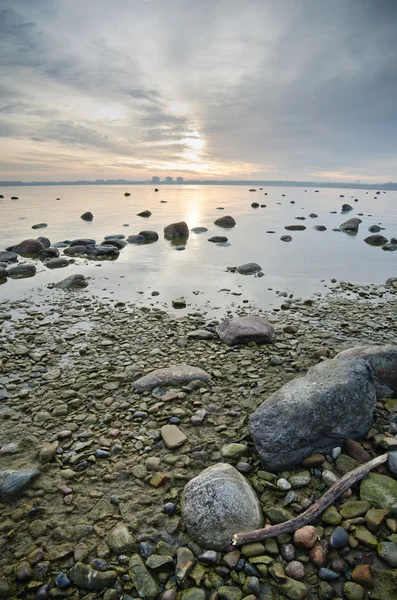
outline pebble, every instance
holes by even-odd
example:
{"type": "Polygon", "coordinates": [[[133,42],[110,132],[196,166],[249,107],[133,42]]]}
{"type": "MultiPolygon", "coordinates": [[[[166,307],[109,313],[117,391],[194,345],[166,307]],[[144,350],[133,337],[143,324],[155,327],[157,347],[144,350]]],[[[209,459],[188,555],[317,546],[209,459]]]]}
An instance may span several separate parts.
{"type": "Polygon", "coordinates": [[[282,478],[281,478],[277,480],[276,484],[279,489],[283,491],[287,491],[291,489],[291,485],[286,479],[282,478]]]}
{"type": "Polygon", "coordinates": [[[304,548],[312,548],[318,540],[318,534],[317,529],[313,526],[308,525],[301,528],[295,531],[294,536],[294,542],[297,547],[304,548]]]}
{"type": "Polygon", "coordinates": [[[333,532],[330,539],[330,545],[331,547],[336,549],[340,549],[348,545],[349,540],[349,536],[347,531],[342,527],[337,527],[333,532]]]}
{"type": "Polygon", "coordinates": [[[305,577],[305,573],[304,566],[301,562],[295,560],[291,560],[293,561],[289,562],[285,570],[287,576],[299,580],[304,578],[305,577]]]}
{"type": "Polygon", "coordinates": [[[68,587],[70,585],[70,581],[66,575],[62,572],[60,572],[56,577],[55,581],[55,585],[60,588],[68,587]]]}
{"type": "Polygon", "coordinates": [[[319,571],[318,574],[319,578],[326,581],[334,581],[339,579],[340,575],[336,572],[330,569],[322,567],[319,571]]]}

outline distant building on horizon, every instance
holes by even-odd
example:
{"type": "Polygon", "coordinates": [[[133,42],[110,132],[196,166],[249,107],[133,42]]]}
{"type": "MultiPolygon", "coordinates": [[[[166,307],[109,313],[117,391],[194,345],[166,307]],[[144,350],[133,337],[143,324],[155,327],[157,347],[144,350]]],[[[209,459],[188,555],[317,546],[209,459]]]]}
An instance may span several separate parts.
{"type": "Polygon", "coordinates": [[[160,183],[160,177],[156,176],[153,176],[152,178],[152,182],[153,184],[157,184],[160,183]]]}
{"type": "Polygon", "coordinates": [[[177,177],[176,180],[177,183],[182,184],[184,181],[183,177],[177,177]]]}
{"type": "Polygon", "coordinates": [[[168,175],[165,179],[165,183],[173,183],[173,177],[169,176],[168,175]]]}

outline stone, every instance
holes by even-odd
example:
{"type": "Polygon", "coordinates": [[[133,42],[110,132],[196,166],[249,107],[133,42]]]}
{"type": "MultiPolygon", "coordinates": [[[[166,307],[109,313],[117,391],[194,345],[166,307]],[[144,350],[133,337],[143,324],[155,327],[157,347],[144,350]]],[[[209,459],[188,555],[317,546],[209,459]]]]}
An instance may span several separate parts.
{"type": "Polygon", "coordinates": [[[363,587],[353,582],[345,582],[343,586],[343,593],[346,600],[364,600],[365,595],[365,591],[363,587]]]}
{"type": "Polygon", "coordinates": [[[388,571],[382,571],[378,573],[374,581],[373,589],[371,592],[371,600],[397,600],[397,570],[390,570],[388,571]]]}
{"type": "Polygon", "coordinates": [[[196,560],[193,554],[189,548],[181,547],[177,549],[177,556],[175,572],[177,583],[180,585],[184,585],[190,572],[196,564],[196,560]]]}
{"type": "Polygon", "coordinates": [[[156,242],[159,238],[157,232],[146,230],[139,232],[139,234],[138,235],[144,239],[144,244],[148,244],[156,242]]]}
{"type": "Polygon", "coordinates": [[[111,550],[119,554],[129,553],[134,547],[135,541],[132,535],[129,531],[126,525],[122,523],[118,523],[106,536],[106,541],[111,550]]]}
{"type": "Polygon", "coordinates": [[[157,369],[133,382],[132,387],[138,391],[151,390],[157,387],[190,383],[192,381],[199,380],[205,382],[209,381],[211,377],[207,372],[200,368],[187,365],[177,365],[161,369],[157,369]]]}
{"type": "Polygon", "coordinates": [[[351,205],[347,204],[343,204],[342,207],[342,212],[348,212],[354,209],[353,208],[351,205]]]}
{"type": "Polygon", "coordinates": [[[358,218],[351,218],[346,221],[339,226],[340,230],[347,232],[357,233],[359,228],[360,223],[362,223],[362,220],[358,218]]]}
{"type": "Polygon", "coordinates": [[[356,583],[367,589],[371,589],[373,587],[373,583],[372,570],[370,564],[360,564],[353,569],[351,576],[352,580],[356,583]]]}
{"type": "Polygon", "coordinates": [[[342,517],[334,505],[331,505],[326,509],[322,515],[322,521],[327,524],[336,526],[340,524],[342,520],[342,517]]]}
{"type": "Polygon", "coordinates": [[[218,244],[220,243],[224,243],[228,242],[228,238],[224,236],[213,236],[207,240],[209,242],[218,244]]]}
{"type": "Polygon", "coordinates": [[[388,509],[393,516],[397,516],[397,481],[387,476],[375,473],[369,473],[362,481],[360,485],[360,498],[367,501],[375,508],[381,508],[388,509]]]}
{"type": "Polygon", "coordinates": [[[184,444],[187,439],[186,435],[175,425],[164,425],[161,429],[161,436],[166,447],[171,450],[179,447],[184,444]]]}
{"type": "Polygon", "coordinates": [[[378,542],[377,538],[364,526],[358,525],[355,530],[354,537],[363,545],[372,549],[377,548],[378,542]]]}
{"type": "Polygon", "coordinates": [[[310,525],[308,525],[303,527],[296,530],[294,534],[294,543],[297,547],[302,548],[306,548],[310,549],[314,546],[318,539],[318,533],[315,527],[310,525]]]}
{"type": "Polygon", "coordinates": [[[316,542],[314,546],[311,548],[309,556],[313,564],[318,568],[320,568],[324,566],[326,562],[328,553],[328,540],[321,540],[316,542]]]}
{"type": "Polygon", "coordinates": [[[375,387],[369,365],[360,358],[353,361],[325,361],[312,367],[305,376],[290,381],[266,399],[254,413],[250,421],[250,432],[265,469],[272,471],[279,471],[291,468],[315,452],[328,452],[338,444],[342,445],[344,438],[359,438],[364,436],[370,428],[376,401],[375,387]]]}
{"type": "Polygon", "coordinates": [[[144,210],[136,215],[144,218],[148,218],[152,215],[151,211],[147,210],[144,210]]]}
{"type": "Polygon", "coordinates": [[[64,290],[77,289],[82,289],[88,287],[88,282],[82,274],[74,274],[59,282],[54,285],[55,288],[64,290]]]}
{"type": "Polygon", "coordinates": [[[18,260],[18,255],[16,252],[10,251],[0,251],[0,262],[4,263],[17,262],[18,260]]]}
{"type": "Polygon", "coordinates": [[[85,221],[91,221],[95,218],[94,217],[92,213],[93,212],[88,211],[84,213],[83,213],[80,218],[85,221]]]}
{"type": "Polygon", "coordinates": [[[304,566],[300,561],[292,560],[286,567],[285,572],[288,577],[299,580],[303,579],[305,576],[304,566]]]}
{"type": "Polygon", "coordinates": [[[143,236],[139,235],[131,235],[127,238],[127,242],[130,244],[134,244],[136,245],[143,244],[145,243],[145,239],[143,236]]]}
{"type": "Polygon", "coordinates": [[[351,519],[356,517],[363,516],[370,508],[370,504],[366,501],[350,501],[345,503],[339,510],[340,515],[345,519],[351,519]]]}
{"type": "Polygon", "coordinates": [[[376,233],[372,235],[365,238],[364,237],[364,242],[370,245],[375,246],[382,246],[388,242],[388,239],[382,235],[377,233],[376,233]]]}
{"type": "Polygon", "coordinates": [[[0,501],[5,502],[10,500],[18,496],[31,485],[36,478],[40,475],[40,471],[37,469],[30,469],[27,468],[23,469],[11,469],[0,471],[0,501]]]}
{"type": "MultiPolygon", "coordinates": [[[[345,439],[345,450],[348,455],[353,458],[358,462],[362,464],[371,460],[371,456],[357,441],[349,439],[345,439]]],[[[375,388],[376,386],[376,382],[375,380],[375,388]]]]}
{"type": "Polygon", "coordinates": [[[244,477],[231,465],[224,463],[219,463],[206,469],[193,479],[188,482],[184,488],[182,504],[182,515],[187,531],[197,542],[201,547],[218,550],[222,550],[230,544],[233,535],[238,532],[245,532],[260,528],[264,522],[259,502],[254,492],[244,477]]]}
{"type": "Polygon", "coordinates": [[[257,273],[261,271],[262,271],[262,267],[259,264],[251,262],[253,263],[247,263],[237,267],[237,272],[240,274],[245,275],[249,275],[257,273]]]}
{"type": "Polygon", "coordinates": [[[182,591],[180,596],[180,600],[204,600],[206,599],[206,595],[203,589],[202,589],[195,587],[191,587],[193,588],[186,589],[182,591]]]}
{"type": "Polygon", "coordinates": [[[172,300],[172,304],[173,308],[178,308],[178,309],[182,308],[186,308],[186,300],[182,297],[180,298],[174,299],[172,300]]]}
{"type": "Polygon", "coordinates": [[[27,239],[13,247],[13,251],[20,255],[25,256],[38,256],[39,252],[44,249],[44,245],[40,241],[32,239],[27,239]]]}
{"type": "Polygon", "coordinates": [[[171,240],[176,239],[187,239],[189,236],[189,229],[186,222],[182,221],[177,223],[173,223],[169,225],[164,228],[164,235],[165,239],[171,240]]]}
{"type": "Polygon", "coordinates": [[[352,360],[358,358],[365,360],[370,365],[374,378],[375,383],[377,390],[378,397],[387,397],[391,395],[390,390],[397,393],[397,345],[387,344],[380,346],[356,346],[343,351],[336,355],[335,359],[352,360]]]}
{"type": "Polygon", "coordinates": [[[71,569],[68,575],[71,582],[78,587],[88,590],[99,591],[113,587],[117,579],[117,571],[99,571],[92,568],[88,565],[85,565],[78,561],[71,569]]]}
{"type": "Polygon", "coordinates": [[[397,566],[397,544],[390,542],[386,542],[382,541],[384,542],[379,543],[377,547],[378,556],[390,566],[396,568],[397,566]]]}
{"type": "Polygon", "coordinates": [[[91,238],[79,238],[72,240],[69,245],[69,247],[80,246],[96,245],[96,240],[91,238]]]}
{"type": "Polygon", "coordinates": [[[228,345],[241,344],[246,344],[250,342],[256,342],[257,344],[272,343],[274,339],[274,334],[272,326],[262,317],[248,316],[244,317],[237,317],[230,320],[224,321],[216,327],[216,332],[222,342],[228,345]]]}
{"type": "Polygon", "coordinates": [[[277,590],[290,600],[304,600],[307,596],[308,590],[305,584],[294,579],[287,577],[284,583],[276,583],[275,586],[277,590]]]}
{"type": "Polygon", "coordinates": [[[370,509],[365,516],[365,522],[367,527],[371,532],[375,532],[379,529],[383,522],[386,517],[388,516],[389,512],[387,509],[370,509]]]}
{"type": "Polygon", "coordinates": [[[248,447],[244,444],[238,443],[231,443],[224,445],[221,449],[221,454],[223,458],[239,460],[243,456],[248,455],[249,451],[248,447]]]}
{"type": "Polygon", "coordinates": [[[342,527],[337,527],[333,532],[330,539],[330,545],[332,548],[339,549],[343,548],[348,545],[349,541],[349,536],[347,531],[342,527]]]}
{"type": "Polygon", "coordinates": [[[57,441],[53,441],[55,442],[49,442],[43,445],[39,453],[39,460],[41,464],[45,464],[51,462],[53,459],[59,446],[59,442],[57,441]]]}
{"type": "Polygon", "coordinates": [[[189,339],[206,340],[210,340],[214,338],[214,334],[210,331],[204,330],[199,329],[194,331],[188,332],[187,336],[189,339]]]}
{"type": "Polygon", "coordinates": [[[146,567],[150,568],[151,570],[157,572],[166,571],[174,571],[174,564],[172,556],[152,554],[146,561],[146,567]]]}
{"type": "Polygon", "coordinates": [[[20,279],[24,278],[33,277],[36,273],[36,266],[32,263],[23,263],[15,266],[9,267],[7,270],[7,276],[12,279],[20,279]]]}
{"type": "Polygon", "coordinates": [[[146,568],[141,558],[137,553],[131,556],[129,563],[129,573],[132,581],[137,591],[140,598],[145,599],[152,600],[156,599],[160,592],[160,589],[150,573],[146,568]]]}
{"type": "Polygon", "coordinates": [[[285,229],[291,231],[301,231],[306,230],[306,226],[302,225],[298,225],[294,224],[293,225],[285,226],[285,229]]]}
{"type": "Polygon", "coordinates": [[[230,216],[223,216],[214,221],[214,224],[221,227],[226,228],[233,228],[236,224],[236,222],[234,218],[230,216]]]}
{"type": "Polygon", "coordinates": [[[200,234],[208,231],[209,230],[205,227],[195,227],[191,229],[191,231],[197,234],[200,234]]]}
{"type": "Polygon", "coordinates": [[[291,242],[292,240],[292,236],[288,235],[282,235],[280,238],[281,241],[286,242],[291,242]]]}

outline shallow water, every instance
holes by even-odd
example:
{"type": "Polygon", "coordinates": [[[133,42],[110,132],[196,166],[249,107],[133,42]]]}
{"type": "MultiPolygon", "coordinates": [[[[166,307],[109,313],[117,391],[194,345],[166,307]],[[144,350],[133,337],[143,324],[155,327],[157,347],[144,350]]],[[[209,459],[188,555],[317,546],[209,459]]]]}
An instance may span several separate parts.
{"type": "Polygon", "coordinates": [[[37,276],[23,280],[9,280],[0,287],[0,300],[58,293],[47,289],[47,283],[59,281],[72,273],[80,273],[92,278],[86,292],[121,300],[170,307],[172,298],[183,296],[188,300],[188,310],[209,306],[222,307],[248,301],[263,309],[280,304],[274,291],[281,290],[304,298],[329,289],[331,278],[362,284],[371,283],[381,284],[389,277],[397,275],[397,254],[367,245],[362,240],[369,235],[368,226],[379,223],[386,230],[381,232],[386,238],[397,237],[397,191],[388,191],[376,196],[374,191],[334,189],[295,188],[267,187],[254,193],[242,186],[162,186],[157,194],[151,186],[56,186],[5,188],[0,191],[6,198],[1,199],[0,249],[32,237],[47,236],[53,243],[83,237],[94,238],[99,244],[108,234],[136,234],[145,229],[158,231],[160,238],[157,243],[142,246],[128,245],[116,261],[90,261],[76,258],[76,263],[65,268],[51,271],[36,260],[37,276]],[[209,231],[198,235],[191,232],[184,251],[177,251],[162,235],[164,225],[185,219],[189,227],[204,226],[209,231]],[[237,266],[247,262],[258,262],[264,271],[265,277],[244,276],[226,271],[227,266],[237,266]],[[331,230],[358,213],[363,213],[359,233],[355,236],[331,230]],[[214,220],[224,215],[232,215],[238,224],[228,231],[214,225],[214,220]],[[231,246],[223,247],[206,241],[213,235],[226,235],[231,246]],[[304,224],[306,231],[287,232],[284,227],[291,224],[304,224]],[[93,222],[84,222],[79,216],[86,211],[93,211],[93,222]],[[341,214],[342,203],[349,203],[354,209],[348,213],[341,214]],[[150,218],[137,217],[137,213],[147,209],[153,213],[150,218]],[[42,222],[49,223],[46,229],[33,230],[32,225],[42,222]],[[290,243],[280,241],[280,236],[290,233],[293,239],[290,243]],[[312,228],[316,225],[324,225],[328,229],[321,233],[312,228]],[[251,202],[266,204],[266,208],[251,208],[251,202]],[[152,290],[160,292],[159,296],[151,297],[152,290]],[[316,213],[319,218],[310,218],[309,213],[316,213]],[[9,198],[14,195],[20,197],[15,202],[9,198]],[[299,216],[307,217],[304,221],[295,219],[299,216]],[[127,190],[132,196],[124,197],[127,190]]]}

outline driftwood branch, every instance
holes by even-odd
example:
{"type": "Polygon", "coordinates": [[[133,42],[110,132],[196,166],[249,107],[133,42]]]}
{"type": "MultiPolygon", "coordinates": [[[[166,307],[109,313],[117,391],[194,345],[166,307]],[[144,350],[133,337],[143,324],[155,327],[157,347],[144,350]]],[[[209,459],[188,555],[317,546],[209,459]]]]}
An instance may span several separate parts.
{"type": "Polygon", "coordinates": [[[388,454],[383,454],[358,467],[345,475],[326,491],[322,497],[299,516],[283,523],[272,526],[269,525],[262,529],[244,533],[238,533],[233,536],[232,544],[236,545],[240,545],[259,541],[282,534],[291,533],[313,521],[318,516],[340,496],[369,473],[373,469],[385,462],[388,458],[388,454]]]}

